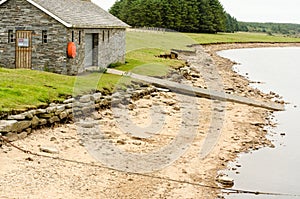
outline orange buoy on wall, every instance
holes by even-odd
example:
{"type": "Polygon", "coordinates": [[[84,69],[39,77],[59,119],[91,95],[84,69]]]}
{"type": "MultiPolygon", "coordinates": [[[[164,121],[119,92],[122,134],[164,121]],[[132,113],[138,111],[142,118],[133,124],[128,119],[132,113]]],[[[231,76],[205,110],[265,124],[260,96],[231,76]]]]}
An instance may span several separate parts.
{"type": "Polygon", "coordinates": [[[74,42],[68,42],[67,50],[67,54],[68,58],[75,58],[76,56],[76,46],[74,42]]]}

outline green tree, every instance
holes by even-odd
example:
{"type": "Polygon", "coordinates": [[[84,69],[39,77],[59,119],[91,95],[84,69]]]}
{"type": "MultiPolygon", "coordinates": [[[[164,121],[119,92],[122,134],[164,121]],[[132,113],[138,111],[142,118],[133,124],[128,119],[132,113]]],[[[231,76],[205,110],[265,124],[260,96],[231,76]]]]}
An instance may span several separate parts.
{"type": "Polygon", "coordinates": [[[228,32],[232,33],[239,30],[239,25],[237,20],[229,14],[227,13],[225,13],[226,17],[226,32],[228,32]]]}
{"type": "Polygon", "coordinates": [[[223,7],[218,0],[143,0],[117,0],[110,10],[110,13],[114,15],[133,27],[142,27],[146,26],[153,27],[159,27],[171,29],[184,32],[199,32],[214,33],[222,31],[232,30],[234,25],[233,20],[228,21],[228,17],[225,13],[223,7]],[[230,29],[226,27],[230,25],[230,29]]]}

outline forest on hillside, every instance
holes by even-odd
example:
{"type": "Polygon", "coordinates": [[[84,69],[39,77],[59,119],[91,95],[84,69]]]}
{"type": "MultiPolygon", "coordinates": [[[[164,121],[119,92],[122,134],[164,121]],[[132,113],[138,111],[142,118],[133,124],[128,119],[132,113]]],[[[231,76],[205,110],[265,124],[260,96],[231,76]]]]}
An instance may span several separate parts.
{"type": "Polygon", "coordinates": [[[239,31],[250,32],[258,32],[267,33],[271,35],[274,34],[280,34],[289,36],[300,37],[300,24],[280,23],[266,23],[248,22],[238,22],[238,29],[239,31]]]}
{"type": "Polygon", "coordinates": [[[169,29],[182,32],[199,32],[206,33],[229,32],[233,32],[238,30],[238,24],[237,20],[225,11],[219,0],[147,0],[119,0],[110,8],[109,12],[133,27],[157,27],[169,29]]]}

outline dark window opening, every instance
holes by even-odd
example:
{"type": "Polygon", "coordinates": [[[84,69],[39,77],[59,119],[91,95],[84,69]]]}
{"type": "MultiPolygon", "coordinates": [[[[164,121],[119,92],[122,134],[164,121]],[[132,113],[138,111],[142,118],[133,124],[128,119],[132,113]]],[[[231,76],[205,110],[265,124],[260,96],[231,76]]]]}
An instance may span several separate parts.
{"type": "Polygon", "coordinates": [[[102,40],[104,43],[105,39],[105,32],[103,30],[102,36],[102,40]]]}
{"type": "Polygon", "coordinates": [[[15,40],[13,32],[13,30],[8,30],[8,43],[13,43],[15,40]]]}
{"type": "Polygon", "coordinates": [[[81,31],[79,31],[78,35],[79,33],[78,38],[78,43],[80,46],[81,42],[81,31]]]}
{"type": "Polygon", "coordinates": [[[74,42],[74,31],[72,31],[72,42],[74,42]]]}
{"type": "Polygon", "coordinates": [[[48,39],[47,30],[43,30],[42,33],[42,43],[46,44],[47,42],[48,44],[48,39]]]}
{"type": "Polygon", "coordinates": [[[108,43],[109,41],[110,35],[110,31],[108,29],[108,34],[107,39],[108,37],[108,43]]]}

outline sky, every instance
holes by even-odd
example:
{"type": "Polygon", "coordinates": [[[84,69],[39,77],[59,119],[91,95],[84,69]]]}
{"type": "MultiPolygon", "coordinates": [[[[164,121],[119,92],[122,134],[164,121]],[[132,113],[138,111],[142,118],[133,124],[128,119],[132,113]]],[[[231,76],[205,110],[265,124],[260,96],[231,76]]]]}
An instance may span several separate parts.
{"type": "MultiPolygon", "coordinates": [[[[219,0],[227,12],[233,16],[239,21],[254,22],[269,22],[290,23],[296,23],[300,24],[300,10],[299,12],[300,4],[300,0],[219,0]]],[[[115,0],[91,0],[107,11],[113,4],[114,4],[115,0]]]]}

